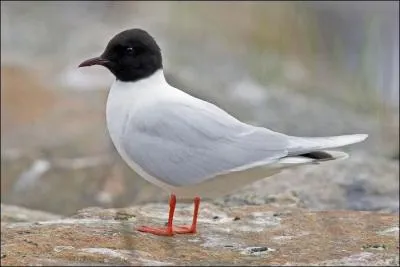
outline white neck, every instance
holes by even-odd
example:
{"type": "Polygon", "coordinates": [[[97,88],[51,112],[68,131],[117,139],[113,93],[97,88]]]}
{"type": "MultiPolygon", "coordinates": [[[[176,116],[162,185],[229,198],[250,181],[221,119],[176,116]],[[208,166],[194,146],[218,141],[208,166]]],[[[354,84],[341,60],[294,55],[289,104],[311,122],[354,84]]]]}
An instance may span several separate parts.
{"type": "Polygon", "coordinates": [[[169,83],[165,80],[164,73],[162,69],[159,69],[150,76],[137,81],[131,82],[125,82],[118,80],[115,81],[111,88],[111,90],[117,89],[118,90],[127,90],[138,89],[143,90],[151,88],[154,88],[162,86],[169,83]]]}

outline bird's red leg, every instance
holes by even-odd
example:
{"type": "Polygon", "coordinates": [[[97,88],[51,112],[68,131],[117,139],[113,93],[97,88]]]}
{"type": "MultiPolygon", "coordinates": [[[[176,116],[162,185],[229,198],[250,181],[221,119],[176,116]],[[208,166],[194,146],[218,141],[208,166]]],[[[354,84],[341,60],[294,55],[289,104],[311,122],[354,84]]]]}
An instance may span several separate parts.
{"type": "Polygon", "coordinates": [[[197,221],[199,208],[200,202],[200,197],[195,197],[194,202],[194,210],[192,224],[189,228],[189,226],[178,226],[174,227],[174,232],[178,234],[196,233],[197,221]]]}
{"type": "Polygon", "coordinates": [[[167,226],[166,228],[156,228],[144,226],[138,227],[138,231],[155,234],[155,235],[168,236],[172,236],[173,234],[173,219],[176,203],[176,196],[173,194],[171,194],[169,204],[169,214],[167,226]]]}

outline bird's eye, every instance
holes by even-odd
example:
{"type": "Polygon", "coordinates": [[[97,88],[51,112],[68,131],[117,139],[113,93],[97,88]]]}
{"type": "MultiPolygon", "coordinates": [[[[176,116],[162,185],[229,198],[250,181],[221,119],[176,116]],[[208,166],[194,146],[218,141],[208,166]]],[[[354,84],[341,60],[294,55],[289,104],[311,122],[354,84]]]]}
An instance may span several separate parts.
{"type": "Polygon", "coordinates": [[[134,49],[132,47],[128,47],[127,46],[126,51],[131,54],[134,53],[134,49]]]}

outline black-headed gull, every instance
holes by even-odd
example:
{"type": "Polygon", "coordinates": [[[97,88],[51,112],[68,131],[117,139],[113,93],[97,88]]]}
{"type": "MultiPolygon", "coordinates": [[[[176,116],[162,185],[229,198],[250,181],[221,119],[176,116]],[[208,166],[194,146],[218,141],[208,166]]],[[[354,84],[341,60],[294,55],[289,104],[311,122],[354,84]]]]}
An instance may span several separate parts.
{"type": "Polygon", "coordinates": [[[196,233],[196,228],[200,197],[213,197],[229,193],[257,180],[276,174],[285,169],[301,165],[314,164],[326,161],[347,158],[347,154],[343,152],[325,150],[360,142],[367,138],[367,134],[358,134],[329,137],[295,137],[272,131],[266,128],[253,126],[240,121],[215,105],[192,96],[168,84],[164,77],[161,51],[155,40],[145,31],[140,29],[131,29],[122,32],[113,37],[101,56],[84,61],[79,66],[103,65],[117,77],[110,90],[107,101],[106,114],[107,125],[112,141],[120,155],[131,168],[147,180],[171,193],[168,225],[164,228],[140,227],[138,231],[170,236],[176,233],[196,233]],[[187,227],[173,227],[173,218],[177,196],[194,198],[194,211],[192,225],[187,227]]]}

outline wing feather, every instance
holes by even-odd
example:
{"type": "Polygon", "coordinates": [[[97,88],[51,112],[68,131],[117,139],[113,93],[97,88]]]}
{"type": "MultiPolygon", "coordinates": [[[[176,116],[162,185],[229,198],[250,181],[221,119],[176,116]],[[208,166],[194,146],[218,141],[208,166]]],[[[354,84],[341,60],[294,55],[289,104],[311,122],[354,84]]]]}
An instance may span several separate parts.
{"type": "Polygon", "coordinates": [[[175,186],[186,186],[202,182],[217,175],[269,163],[287,155],[287,136],[259,127],[255,127],[241,122],[211,103],[203,101],[190,102],[192,103],[178,102],[172,102],[160,103],[141,109],[131,116],[123,136],[122,142],[128,156],[146,172],[166,183],[175,186]]]}

